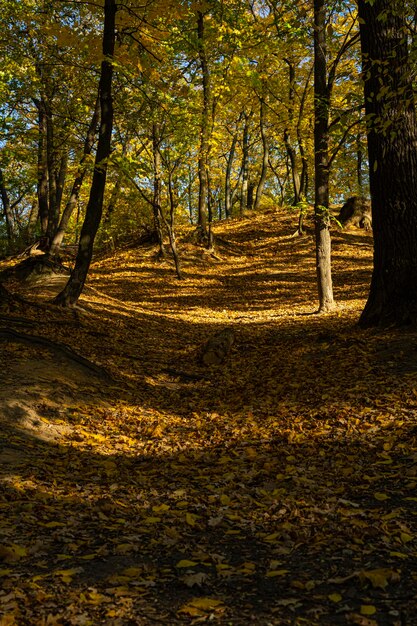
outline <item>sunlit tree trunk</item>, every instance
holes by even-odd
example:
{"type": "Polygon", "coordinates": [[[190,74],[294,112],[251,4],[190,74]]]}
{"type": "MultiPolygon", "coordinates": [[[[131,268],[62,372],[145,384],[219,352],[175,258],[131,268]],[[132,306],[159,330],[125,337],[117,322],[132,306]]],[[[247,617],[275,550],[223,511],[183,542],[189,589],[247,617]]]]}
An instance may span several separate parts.
{"type": "Polygon", "coordinates": [[[113,74],[113,65],[112,60],[114,55],[115,41],[116,0],[105,0],[104,9],[103,54],[99,84],[101,119],[94,171],[86,213],[80,235],[79,245],[75,265],[65,289],[55,298],[55,303],[65,306],[70,306],[76,304],[82,292],[91,262],[95,237],[101,220],[107,172],[107,163],[111,150],[111,141],[113,122],[112,82],[113,74]]]}
{"type": "Polygon", "coordinates": [[[414,73],[410,63],[408,46],[409,36],[404,11],[404,4],[388,0],[377,0],[373,2],[358,0],[359,12],[366,114],[368,122],[367,134],[370,171],[370,186],[372,201],[372,216],[374,240],[374,265],[369,297],[360,319],[361,326],[417,324],[417,130],[414,91],[414,73]]]}
{"type": "Polygon", "coordinates": [[[329,118],[330,94],[327,81],[326,38],[326,5],[325,0],[314,0],[314,102],[315,120],[314,135],[315,157],[315,225],[317,278],[319,301],[319,312],[325,312],[331,310],[334,306],[331,270],[331,248],[329,210],[329,118]]]}

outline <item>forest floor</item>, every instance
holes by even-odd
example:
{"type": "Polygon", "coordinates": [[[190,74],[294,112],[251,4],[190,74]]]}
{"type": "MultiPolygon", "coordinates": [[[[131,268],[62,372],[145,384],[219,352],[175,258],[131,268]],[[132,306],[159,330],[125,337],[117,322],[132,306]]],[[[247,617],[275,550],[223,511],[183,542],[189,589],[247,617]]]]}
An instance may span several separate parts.
{"type": "Polygon", "coordinates": [[[77,312],[46,304],[66,279],[28,284],[11,279],[7,286],[33,303],[15,302],[4,307],[0,316],[0,626],[214,624],[414,626],[417,613],[417,335],[412,331],[360,330],[356,324],[367,295],[372,263],[372,237],[358,229],[333,232],[333,274],[337,308],[331,314],[315,315],[317,305],[313,236],[294,238],[296,216],[271,210],[257,216],[215,224],[218,245],[214,257],[179,236],[184,280],[176,279],[171,261],[155,262],[155,248],[145,246],[123,250],[95,262],[77,312]],[[236,340],[224,364],[204,367],[200,359],[202,347],[215,330],[233,328],[236,340]]]}

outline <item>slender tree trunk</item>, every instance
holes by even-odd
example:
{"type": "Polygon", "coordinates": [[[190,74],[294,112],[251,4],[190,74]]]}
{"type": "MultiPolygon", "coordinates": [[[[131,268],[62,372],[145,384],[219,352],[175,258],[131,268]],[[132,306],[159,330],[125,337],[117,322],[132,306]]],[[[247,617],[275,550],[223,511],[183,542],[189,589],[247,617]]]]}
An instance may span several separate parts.
{"type": "Polygon", "coordinates": [[[233,163],[238,137],[238,133],[237,132],[233,135],[232,142],[227,160],[226,172],[225,177],[225,216],[228,220],[231,216],[231,210],[232,206],[231,197],[231,175],[233,163]]]}
{"type": "Polygon", "coordinates": [[[14,238],[16,234],[16,227],[10,200],[4,180],[3,172],[0,168],[0,193],[2,201],[3,206],[3,210],[6,223],[7,236],[9,245],[12,244],[14,238]]]}
{"type": "Polygon", "coordinates": [[[284,131],[284,141],[286,148],[289,161],[293,186],[293,206],[297,206],[300,200],[301,188],[300,176],[298,171],[297,156],[291,140],[291,127],[293,123],[295,103],[295,67],[293,62],[288,59],[284,59],[288,65],[289,71],[289,96],[288,119],[288,124],[284,131]]]}
{"type": "Polygon", "coordinates": [[[250,114],[245,113],[244,118],[244,124],[242,146],[242,164],[241,168],[242,174],[242,181],[240,201],[240,214],[242,215],[244,210],[247,208],[248,190],[249,166],[249,124],[250,114]]]}
{"type": "Polygon", "coordinates": [[[28,221],[26,233],[26,243],[30,243],[34,236],[37,222],[39,214],[39,208],[38,201],[37,197],[33,199],[28,221]]]}
{"type": "Polygon", "coordinates": [[[260,129],[263,149],[263,153],[261,173],[256,192],[255,202],[253,207],[255,211],[259,208],[267,176],[268,165],[269,161],[269,147],[267,135],[265,127],[265,100],[263,96],[260,99],[260,129]]]}
{"type": "Polygon", "coordinates": [[[158,254],[159,258],[165,258],[166,254],[163,239],[162,221],[163,221],[161,202],[161,158],[159,149],[160,139],[157,124],[154,123],[152,129],[153,162],[154,170],[154,185],[153,200],[152,204],[153,208],[154,222],[155,230],[157,237],[159,249],[158,254]]]}
{"type": "Polygon", "coordinates": [[[315,225],[317,278],[319,301],[319,312],[325,312],[331,310],[334,306],[331,270],[331,247],[329,209],[329,115],[330,95],[327,83],[326,38],[326,0],[314,0],[314,100],[315,120],[314,135],[315,157],[315,225]]]}
{"type": "Polygon", "coordinates": [[[410,324],[417,324],[417,126],[413,86],[414,74],[409,60],[408,33],[403,4],[389,0],[376,0],[372,3],[358,0],[360,24],[366,115],[368,122],[367,132],[370,173],[374,243],[374,266],[368,300],[360,319],[360,324],[365,327],[410,324]]]}
{"type": "Polygon", "coordinates": [[[173,184],[172,177],[172,171],[173,170],[169,169],[168,180],[168,185],[170,208],[170,218],[169,223],[166,219],[166,225],[167,229],[172,253],[175,265],[177,277],[181,280],[183,278],[181,270],[179,257],[178,252],[176,245],[175,226],[175,214],[176,204],[174,194],[173,184]]]}
{"type": "Polygon", "coordinates": [[[55,303],[64,306],[70,306],[76,304],[82,292],[91,262],[95,237],[101,220],[107,172],[107,162],[111,152],[111,141],[113,122],[112,82],[113,74],[113,65],[112,60],[114,55],[115,41],[115,32],[116,0],[105,0],[104,9],[103,52],[103,59],[101,66],[99,89],[100,97],[101,121],[92,183],[85,217],[80,236],[80,240],[75,265],[65,289],[55,298],[55,303]]]}
{"type": "Polygon", "coordinates": [[[34,100],[36,106],[38,111],[38,127],[39,131],[38,140],[38,162],[37,166],[38,172],[38,177],[37,190],[39,210],[39,215],[41,235],[46,236],[48,228],[49,211],[48,188],[48,173],[47,150],[47,132],[46,111],[43,99],[38,100],[34,100]]]}
{"type": "Polygon", "coordinates": [[[361,133],[358,133],[356,142],[357,146],[357,182],[359,193],[362,197],[364,193],[363,170],[363,159],[362,138],[361,133]]]}
{"type": "Polygon", "coordinates": [[[96,101],[93,115],[87,133],[84,145],[84,152],[79,165],[77,174],[74,180],[68,201],[61,216],[59,225],[53,237],[50,250],[50,255],[57,255],[62,244],[68,225],[69,221],[78,201],[79,195],[87,170],[87,159],[92,151],[95,139],[100,113],[100,99],[98,94],[96,101]]]}
{"type": "Polygon", "coordinates": [[[49,210],[47,234],[49,243],[50,242],[58,225],[59,219],[57,199],[56,155],[54,141],[54,132],[52,112],[50,105],[47,99],[45,99],[46,123],[46,144],[48,176],[48,200],[49,210]]]}
{"type": "Polygon", "coordinates": [[[207,227],[207,196],[208,192],[207,169],[209,134],[210,94],[210,85],[209,72],[206,51],[204,20],[204,15],[201,11],[197,11],[197,25],[198,51],[202,76],[203,99],[201,116],[200,141],[198,164],[199,189],[198,210],[198,226],[200,239],[205,242],[208,236],[207,227]]]}

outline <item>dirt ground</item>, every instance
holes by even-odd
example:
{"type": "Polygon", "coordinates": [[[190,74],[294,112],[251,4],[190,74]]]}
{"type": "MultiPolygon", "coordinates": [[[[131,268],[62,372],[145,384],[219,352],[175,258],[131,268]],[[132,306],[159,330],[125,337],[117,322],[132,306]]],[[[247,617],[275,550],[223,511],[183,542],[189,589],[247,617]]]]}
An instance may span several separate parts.
{"type": "Polygon", "coordinates": [[[0,625],[127,625],[216,623],[220,624],[410,626],[416,625],[417,403],[417,336],[413,330],[363,331],[356,326],[369,286],[372,257],[372,234],[356,229],[333,232],[333,270],[336,311],[318,317],[313,236],[292,237],[297,217],[273,210],[259,216],[215,224],[216,251],[214,256],[190,243],[185,231],[178,239],[185,280],[177,280],[171,261],[156,262],[152,246],[125,250],[95,262],[77,311],[64,310],[47,303],[66,281],[66,276],[26,284],[11,278],[6,285],[26,300],[5,306],[0,315],[0,625]],[[232,328],[236,340],[224,364],[203,366],[200,351],[209,337],[222,328],[232,328]]]}

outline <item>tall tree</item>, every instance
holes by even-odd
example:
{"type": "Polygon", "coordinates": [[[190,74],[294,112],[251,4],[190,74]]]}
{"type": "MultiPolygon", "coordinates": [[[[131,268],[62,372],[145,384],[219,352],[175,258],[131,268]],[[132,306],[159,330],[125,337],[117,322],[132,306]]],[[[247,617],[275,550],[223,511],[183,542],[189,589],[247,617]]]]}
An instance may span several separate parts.
{"type": "Polygon", "coordinates": [[[374,267],[368,300],[360,319],[361,326],[369,326],[417,323],[417,131],[413,81],[414,75],[410,64],[408,31],[404,3],[399,3],[394,0],[358,0],[366,113],[368,124],[367,131],[374,234],[374,267]]]}
{"type": "Polygon", "coordinates": [[[330,311],[334,306],[331,270],[331,247],[329,209],[329,119],[330,91],[327,81],[326,18],[326,0],[314,0],[314,99],[315,121],[314,133],[315,155],[315,203],[314,207],[315,217],[316,259],[317,278],[319,297],[319,312],[330,311]]]}
{"type": "Polygon", "coordinates": [[[101,219],[102,214],[107,172],[107,164],[111,149],[111,141],[113,122],[112,82],[113,76],[113,63],[115,44],[115,20],[117,8],[115,0],[105,0],[104,8],[103,49],[99,87],[101,116],[98,142],[93,176],[86,213],[81,231],[78,251],[74,268],[67,284],[55,299],[55,303],[64,306],[70,306],[76,304],[82,292],[92,258],[94,241],[101,219]]]}

